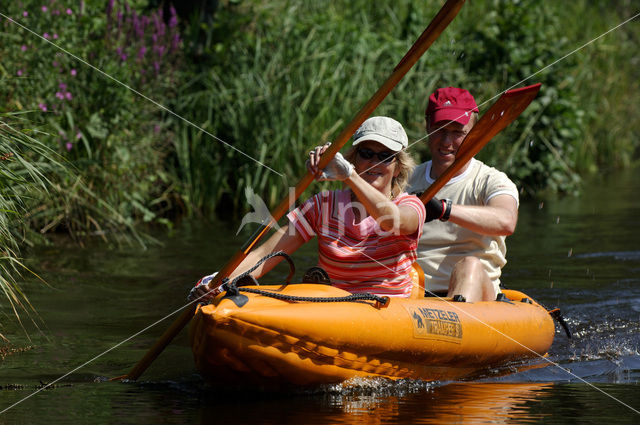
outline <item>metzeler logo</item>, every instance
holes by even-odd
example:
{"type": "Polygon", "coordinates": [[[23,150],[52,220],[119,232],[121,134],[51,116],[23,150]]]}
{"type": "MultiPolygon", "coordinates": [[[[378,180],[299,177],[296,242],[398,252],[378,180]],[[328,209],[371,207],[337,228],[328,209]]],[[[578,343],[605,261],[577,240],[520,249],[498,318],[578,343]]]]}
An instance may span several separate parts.
{"type": "Polygon", "coordinates": [[[445,340],[459,343],[463,334],[462,325],[457,314],[452,311],[431,308],[417,307],[408,307],[406,309],[410,316],[413,325],[414,337],[419,338],[432,338],[445,340]]]}

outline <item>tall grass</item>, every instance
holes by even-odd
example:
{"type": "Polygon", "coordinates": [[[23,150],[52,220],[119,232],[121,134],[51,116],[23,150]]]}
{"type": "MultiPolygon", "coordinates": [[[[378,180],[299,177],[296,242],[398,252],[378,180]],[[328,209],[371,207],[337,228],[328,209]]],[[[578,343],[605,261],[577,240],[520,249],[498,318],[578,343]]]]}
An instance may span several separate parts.
{"type": "MultiPolygon", "coordinates": [[[[609,171],[630,166],[638,159],[640,143],[640,125],[636,117],[640,116],[640,103],[637,98],[640,91],[640,58],[638,22],[637,18],[586,49],[585,53],[579,56],[579,75],[576,82],[584,104],[589,105],[588,126],[581,143],[577,144],[576,161],[581,172],[609,171]]],[[[577,16],[581,16],[582,25],[576,28],[585,40],[592,34],[604,33],[616,24],[637,14],[640,10],[636,2],[626,1],[598,2],[592,5],[580,3],[573,5],[572,9],[577,16]]]]}
{"type": "MultiPolygon", "coordinates": [[[[201,53],[180,91],[182,95],[173,106],[239,150],[285,175],[284,178],[194,129],[174,122],[175,166],[187,203],[193,211],[238,211],[246,206],[237,189],[248,185],[273,205],[304,171],[304,153],[313,146],[336,135],[341,128],[379,87],[440,7],[440,2],[396,1],[392,2],[346,1],[296,2],[282,0],[269,2],[247,1],[221,4],[213,22],[207,27],[206,45],[191,49],[201,53]]],[[[597,34],[586,32],[574,19],[579,6],[566,7],[557,2],[477,0],[466,4],[456,19],[374,114],[388,114],[403,122],[412,141],[425,137],[423,113],[428,94],[439,86],[460,86],[471,90],[480,104],[525,79],[597,34]]],[[[574,192],[579,188],[583,141],[591,123],[585,99],[605,93],[592,88],[587,94],[584,70],[593,66],[579,52],[524,83],[542,82],[543,88],[538,99],[523,116],[480,154],[481,159],[507,171],[527,195],[534,196],[542,190],[574,192]]],[[[423,160],[428,159],[425,141],[412,146],[413,155],[423,160]]],[[[589,2],[576,2],[595,15],[589,2]]],[[[616,21],[616,13],[609,13],[606,21],[616,21]]]]}
{"type": "MultiPolygon", "coordinates": [[[[51,184],[43,171],[60,165],[56,156],[45,146],[12,124],[15,120],[3,113],[0,117],[0,289],[4,296],[0,298],[0,309],[11,311],[20,323],[22,312],[33,313],[34,311],[17,280],[22,272],[28,271],[20,260],[20,249],[21,243],[32,241],[35,234],[24,219],[29,207],[28,202],[35,197],[47,196],[47,189],[51,184]],[[33,161],[29,156],[35,153],[39,158],[46,158],[46,161],[33,161]],[[4,305],[3,299],[9,304],[4,305]]],[[[1,332],[0,337],[4,339],[1,332]]]]}
{"type": "MultiPolygon", "coordinates": [[[[169,6],[164,13],[144,3],[55,0],[58,13],[43,12],[39,3],[33,0],[11,3],[11,13],[40,33],[60,31],[59,42],[115,77],[159,101],[248,156],[243,155],[174,116],[166,113],[125,89],[4,21],[0,54],[10,59],[2,62],[1,74],[13,77],[0,90],[5,106],[18,111],[55,105],[37,116],[41,140],[75,166],[84,186],[71,179],[59,183],[70,199],[42,199],[30,217],[41,229],[68,231],[78,236],[98,234],[143,222],[170,224],[181,215],[237,214],[246,208],[241,189],[248,185],[272,206],[304,171],[304,154],[311,146],[334,137],[377,89],[442,5],[442,1],[271,1],[245,0],[219,3],[213,16],[197,16],[180,28],[169,6]],[[104,200],[111,208],[91,207],[95,197],[104,200]],[[275,173],[257,163],[267,164],[275,173]]],[[[610,164],[614,167],[632,163],[638,143],[638,124],[624,119],[624,105],[634,103],[628,88],[637,87],[637,27],[629,26],[590,48],[560,62],[527,82],[543,82],[542,93],[520,119],[481,152],[480,158],[508,172],[527,195],[534,196],[544,189],[574,193],[579,186],[580,173],[610,164]]],[[[574,49],[633,12],[631,2],[576,2],[476,0],[469,2],[422,59],[374,113],[390,115],[403,122],[412,142],[425,136],[423,113],[427,95],[438,86],[460,86],[470,89],[481,104],[574,49]]],[[[412,145],[411,152],[420,160],[428,159],[425,141],[412,145]]]]}

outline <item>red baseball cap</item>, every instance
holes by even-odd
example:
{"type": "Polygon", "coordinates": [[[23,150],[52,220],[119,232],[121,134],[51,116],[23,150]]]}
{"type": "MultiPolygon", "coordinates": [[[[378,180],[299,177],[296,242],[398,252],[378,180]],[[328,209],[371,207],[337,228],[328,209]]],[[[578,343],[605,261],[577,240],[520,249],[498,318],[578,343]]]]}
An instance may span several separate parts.
{"type": "Polygon", "coordinates": [[[465,125],[469,122],[472,112],[479,112],[477,105],[471,93],[463,89],[452,87],[447,87],[438,89],[430,95],[427,107],[425,111],[425,116],[431,116],[431,124],[442,121],[453,121],[465,125]]]}

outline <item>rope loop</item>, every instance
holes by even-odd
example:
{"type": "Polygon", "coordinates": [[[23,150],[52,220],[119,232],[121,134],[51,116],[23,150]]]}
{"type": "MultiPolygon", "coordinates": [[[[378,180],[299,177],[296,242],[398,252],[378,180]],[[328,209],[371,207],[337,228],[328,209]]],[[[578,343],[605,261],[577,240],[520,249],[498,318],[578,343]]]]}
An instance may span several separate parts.
{"type": "MultiPolygon", "coordinates": [[[[229,284],[229,279],[223,280],[223,284],[222,287],[227,291],[227,295],[232,296],[236,296],[239,294],[238,289],[238,284],[244,279],[248,277],[252,278],[251,273],[257,269],[262,264],[272,258],[280,256],[284,258],[288,263],[290,267],[290,271],[285,281],[286,284],[289,284],[291,279],[295,273],[295,266],[291,257],[283,251],[277,251],[266,256],[259,260],[255,265],[245,272],[236,277],[229,284]]],[[[252,283],[259,284],[254,278],[252,283]]]]}
{"type": "Polygon", "coordinates": [[[389,302],[389,297],[366,293],[351,294],[347,296],[337,297],[319,297],[297,296],[289,295],[253,288],[239,288],[238,285],[248,278],[252,279],[252,284],[259,285],[258,283],[251,275],[260,265],[272,258],[279,256],[283,257],[289,264],[290,268],[290,272],[286,279],[285,284],[289,284],[295,272],[295,267],[293,261],[289,255],[282,251],[278,251],[268,255],[261,259],[258,263],[248,270],[235,278],[231,282],[225,277],[221,286],[227,293],[225,297],[233,299],[239,296],[241,291],[260,295],[285,301],[296,302],[320,302],[324,303],[333,302],[346,302],[375,301],[376,308],[386,307],[389,302]]]}

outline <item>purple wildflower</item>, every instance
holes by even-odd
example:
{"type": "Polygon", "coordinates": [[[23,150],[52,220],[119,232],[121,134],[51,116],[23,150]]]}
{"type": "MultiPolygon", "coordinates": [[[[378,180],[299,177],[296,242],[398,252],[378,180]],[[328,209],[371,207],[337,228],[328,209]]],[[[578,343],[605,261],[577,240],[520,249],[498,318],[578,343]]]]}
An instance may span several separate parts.
{"type": "Polygon", "coordinates": [[[43,36],[45,39],[49,39],[50,37],[50,35],[49,34],[45,32],[43,35],[43,36]]]}
{"type": "Polygon", "coordinates": [[[63,82],[60,82],[59,84],[59,88],[64,91],[65,90],[67,89],[67,85],[63,82]]]}
{"type": "Polygon", "coordinates": [[[21,51],[23,51],[23,52],[27,50],[27,46],[26,45],[22,45],[21,47],[21,51]]]}
{"type": "Polygon", "coordinates": [[[72,15],[73,11],[72,13],[72,10],[69,8],[66,9],[66,14],[68,15],[72,15]]]}
{"type": "Polygon", "coordinates": [[[18,69],[17,72],[17,76],[19,76],[19,77],[23,75],[23,71],[20,69],[18,69]]]}
{"type": "Polygon", "coordinates": [[[108,19],[110,19],[114,4],[114,0],[109,0],[107,7],[106,14],[108,19]]]}
{"type": "Polygon", "coordinates": [[[171,44],[172,51],[174,51],[178,49],[181,41],[180,39],[180,35],[177,33],[175,33],[172,40],[172,46],[171,44]]]}
{"type": "Polygon", "coordinates": [[[155,47],[154,45],[154,50],[158,57],[162,57],[164,53],[165,50],[165,46],[161,45],[156,45],[155,47]]]}
{"type": "Polygon", "coordinates": [[[47,7],[43,5],[41,8],[42,12],[47,12],[48,8],[47,7]]]}
{"type": "Polygon", "coordinates": [[[65,98],[68,100],[72,100],[72,98],[73,98],[71,93],[70,92],[66,92],[65,94],[65,98]]]}
{"type": "Polygon", "coordinates": [[[71,68],[70,73],[72,76],[76,76],[77,74],[77,73],[76,69],[72,69],[71,68]]]}
{"type": "Polygon", "coordinates": [[[159,62],[155,61],[154,60],[153,66],[157,76],[158,72],[159,73],[160,66],[159,62]]]}
{"type": "Polygon", "coordinates": [[[53,36],[54,39],[58,39],[58,37],[57,33],[54,33],[53,36]]]}
{"type": "Polygon", "coordinates": [[[64,98],[64,94],[62,92],[58,91],[59,92],[56,92],[55,96],[60,99],[63,100],[64,98]]]}
{"type": "Polygon", "coordinates": [[[178,22],[177,15],[175,8],[171,4],[170,9],[171,17],[169,23],[169,27],[173,28],[174,27],[176,26],[178,22]]]}
{"type": "Polygon", "coordinates": [[[73,143],[71,142],[67,142],[65,146],[66,146],[67,151],[71,151],[71,150],[73,147],[73,143]]]}
{"type": "Polygon", "coordinates": [[[148,49],[144,46],[142,46],[139,50],[137,55],[139,60],[143,60],[145,54],[147,50],[148,49]]]}
{"type": "Polygon", "coordinates": [[[82,134],[81,132],[77,132],[76,135],[76,139],[79,140],[82,138],[82,134]]]}
{"type": "Polygon", "coordinates": [[[54,67],[58,67],[59,65],[60,64],[56,61],[53,61],[52,64],[54,67]]]}
{"type": "Polygon", "coordinates": [[[46,104],[42,103],[39,103],[38,107],[43,111],[45,112],[47,111],[47,107],[46,104]]]}
{"type": "Polygon", "coordinates": [[[23,11],[22,15],[24,16],[22,17],[27,17],[28,16],[28,12],[27,11],[23,11]]]}

